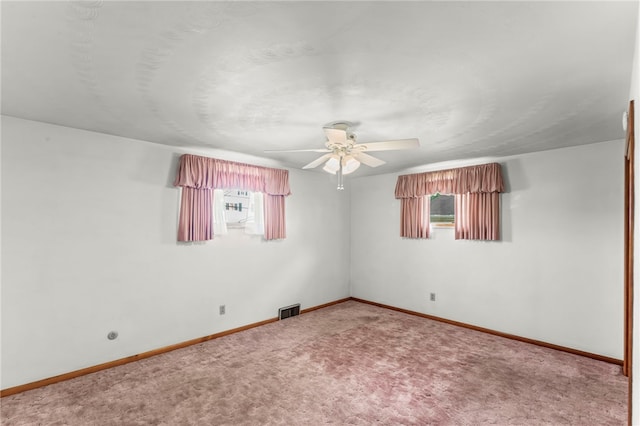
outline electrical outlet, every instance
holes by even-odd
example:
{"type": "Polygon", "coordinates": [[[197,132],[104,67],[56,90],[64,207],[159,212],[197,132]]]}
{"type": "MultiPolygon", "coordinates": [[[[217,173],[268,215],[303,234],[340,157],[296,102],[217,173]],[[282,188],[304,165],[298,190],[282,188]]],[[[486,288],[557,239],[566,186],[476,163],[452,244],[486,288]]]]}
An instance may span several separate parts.
{"type": "Polygon", "coordinates": [[[226,309],[225,305],[220,305],[219,308],[219,314],[221,315],[225,315],[226,311],[226,309]]]}
{"type": "Polygon", "coordinates": [[[436,301],[436,294],[434,293],[430,293],[430,301],[436,301]]]}

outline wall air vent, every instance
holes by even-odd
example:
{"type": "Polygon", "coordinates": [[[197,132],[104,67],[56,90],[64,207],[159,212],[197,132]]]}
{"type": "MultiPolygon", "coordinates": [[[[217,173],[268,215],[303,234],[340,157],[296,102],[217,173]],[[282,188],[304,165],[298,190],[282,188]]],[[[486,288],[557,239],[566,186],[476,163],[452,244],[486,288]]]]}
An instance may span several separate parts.
{"type": "Polygon", "coordinates": [[[300,314],[300,303],[280,308],[278,312],[279,312],[278,318],[281,320],[294,316],[296,316],[300,314]]]}

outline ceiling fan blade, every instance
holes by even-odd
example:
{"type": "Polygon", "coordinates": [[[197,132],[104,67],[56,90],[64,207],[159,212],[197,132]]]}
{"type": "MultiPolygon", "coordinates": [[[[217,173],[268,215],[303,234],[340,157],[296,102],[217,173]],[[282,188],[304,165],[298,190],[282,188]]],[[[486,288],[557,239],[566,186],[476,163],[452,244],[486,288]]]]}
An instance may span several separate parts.
{"type": "Polygon", "coordinates": [[[354,155],[354,159],[355,158],[362,163],[368,166],[373,167],[377,167],[386,163],[385,161],[379,159],[365,153],[361,152],[354,155]]]}
{"type": "Polygon", "coordinates": [[[288,150],[266,150],[263,152],[268,153],[282,153],[301,152],[317,152],[321,153],[332,152],[331,150],[324,148],[320,149],[308,149],[288,150]]]}
{"type": "Polygon", "coordinates": [[[347,140],[347,133],[345,130],[326,127],[324,127],[323,130],[329,141],[333,143],[345,144],[347,140]]]}
{"type": "Polygon", "coordinates": [[[374,151],[397,150],[417,148],[420,146],[418,138],[412,138],[410,139],[392,140],[380,142],[364,143],[356,145],[361,146],[366,148],[365,151],[374,151]]]}
{"type": "Polygon", "coordinates": [[[318,166],[328,160],[332,155],[333,154],[326,154],[306,165],[301,168],[303,169],[307,169],[314,168],[318,166]]]}

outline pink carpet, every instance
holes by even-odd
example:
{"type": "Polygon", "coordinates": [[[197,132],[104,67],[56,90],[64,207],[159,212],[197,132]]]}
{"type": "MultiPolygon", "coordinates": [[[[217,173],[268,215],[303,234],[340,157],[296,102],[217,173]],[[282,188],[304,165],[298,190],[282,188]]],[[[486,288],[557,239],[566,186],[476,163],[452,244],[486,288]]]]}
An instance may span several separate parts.
{"type": "Polygon", "coordinates": [[[627,381],[618,366],[465,329],[353,301],[349,301],[316,311],[148,359],[2,399],[2,425],[369,425],[625,425],[627,413],[627,381]]]}

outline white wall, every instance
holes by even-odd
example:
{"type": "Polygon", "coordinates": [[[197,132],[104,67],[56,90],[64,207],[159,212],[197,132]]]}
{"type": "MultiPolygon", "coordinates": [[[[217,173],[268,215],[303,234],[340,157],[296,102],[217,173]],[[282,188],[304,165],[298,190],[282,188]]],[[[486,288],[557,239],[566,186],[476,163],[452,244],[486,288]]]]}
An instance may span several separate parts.
{"type": "Polygon", "coordinates": [[[502,231],[503,239],[499,242],[455,241],[452,229],[435,229],[430,240],[412,240],[399,238],[400,202],[393,197],[397,174],[358,178],[352,181],[351,232],[351,292],[352,296],[597,354],[622,359],[623,347],[623,174],[623,141],[615,141],[572,148],[561,149],[501,159],[508,191],[501,196],[502,231]],[[429,302],[430,292],[436,293],[436,302],[429,302]]]}
{"type": "Polygon", "coordinates": [[[349,192],[337,192],[325,174],[290,171],[290,182],[293,194],[286,200],[287,240],[267,242],[237,232],[202,244],[177,244],[176,234],[179,191],[171,185],[180,153],[175,149],[140,141],[2,116],[2,389],[11,387],[278,316],[277,308],[300,301],[303,309],[349,296],[349,192]],[[119,338],[110,342],[106,337],[110,330],[118,330],[119,338]],[[218,315],[218,305],[226,304],[226,316],[218,315]]]}

